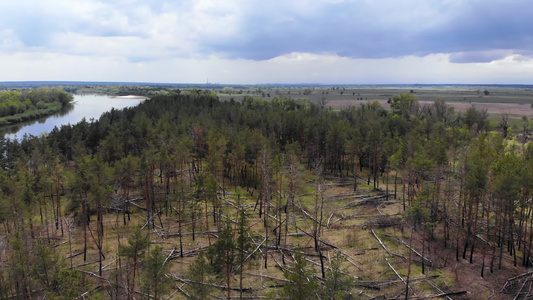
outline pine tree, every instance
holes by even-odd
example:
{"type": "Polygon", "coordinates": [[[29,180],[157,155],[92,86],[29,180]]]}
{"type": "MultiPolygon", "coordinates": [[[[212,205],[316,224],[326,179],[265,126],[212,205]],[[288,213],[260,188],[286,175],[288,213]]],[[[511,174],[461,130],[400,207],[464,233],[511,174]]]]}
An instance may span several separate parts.
{"type": "Polygon", "coordinates": [[[215,243],[208,249],[208,256],[212,264],[212,269],[215,274],[220,275],[224,278],[227,288],[227,296],[229,300],[231,297],[231,279],[234,268],[236,264],[236,248],[233,230],[229,221],[227,221],[219,235],[219,237],[215,243]]]}
{"type": "Polygon", "coordinates": [[[339,251],[333,259],[332,259],[330,267],[326,273],[326,276],[324,282],[324,287],[322,290],[321,296],[325,299],[339,300],[344,299],[349,295],[350,290],[354,287],[354,283],[353,279],[347,273],[348,271],[341,268],[343,258],[339,251]]]}
{"type": "Polygon", "coordinates": [[[135,288],[135,281],[137,274],[137,270],[139,262],[144,256],[144,254],[149,245],[149,239],[148,234],[144,234],[141,229],[142,228],[137,227],[131,236],[128,237],[128,241],[129,245],[121,245],[119,249],[119,256],[125,256],[133,262],[133,270],[131,282],[130,287],[128,291],[129,295],[129,299],[133,299],[135,288]]]}
{"type": "Polygon", "coordinates": [[[211,286],[207,284],[210,280],[209,275],[211,272],[211,267],[206,259],[205,252],[200,252],[198,256],[194,262],[190,264],[188,273],[187,277],[190,281],[190,285],[185,289],[190,293],[191,299],[196,300],[201,300],[208,299],[209,294],[212,288],[211,286]]]}
{"type": "MultiPolygon", "coordinates": [[[[249,234],[248,227],[248,221],[245,212],[241,209],[239,213],[237,233],[238,235],[236,241],[237,252],[236,263],[239,267],[239,277],[240,297],[242,300],[243,280],[243,273],[244,265],[247,253],[251,251],[253,247],[251,238],[249,234]]],[[[240,195],[237,196],[240,197],[240,195]]]]}
{"type": "Polygon", "coordinates": [[[162,253],[162,249],[159,245],[153,248],[155,249],[151,249],[149,254],[147,258],[143,261],[145,268],[143,275],[144,290],[147,295],[151,296],[155,299],[160,299],[161,296],[167,292],[170,286],[171,281],[166,275],[170,265],[165,263],[165,257],[162,253]]]}
{"type": "Polygon", "coordinates": [[[307,268],[307,262],[301,252],[297,252],[294,257],[294,262],[292,266],[287,269],[283,270],[284,276],[290,282],[284,286],[280,294],[283,299],[300,300],[316,299],[319,286],[317,281],[311,269],[307,268]]]}

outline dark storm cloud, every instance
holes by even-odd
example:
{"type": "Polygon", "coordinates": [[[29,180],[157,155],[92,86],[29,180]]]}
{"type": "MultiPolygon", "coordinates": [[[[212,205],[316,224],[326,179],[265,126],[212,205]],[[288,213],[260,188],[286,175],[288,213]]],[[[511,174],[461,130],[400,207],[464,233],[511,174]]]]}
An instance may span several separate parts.
{"type": "Polygon", "coordinates": [[[355,1],[316,5],[316,9],[307,13],[299,13],[296,8],[288,9],[282,6],[274,7],[268,6],[264,9],[246,15],[239,35],[232,40],[205,41],[212,51],[220,51],[232,58],[238,57],[257,60],[272,58],[289,52],[333,53],[352,58],[374,58],[397,57],[411,55],[422,56],[434,53],[463,53],[455,56],[456,62],[478,62],[498,58],[496,52],[503,50],[511,50],[528,54],[533,47],[533,18],[528,14],[532,11],[533,3],[528,1],[380,1],[373,2],[355,1]]]}
{"type": "Polygon", "coordinates": [[[456,52],[450,55],[450,62],[457,63],[485,63],[501,59],[513,54],[515,54],[511,51],[501,50],[490,50],[488,51],[482,51],[460,52],[456,52]]]}
{"type": "Polygon", "coordinates": [[[139,61],[139,56],[154,60],[161,57],[216,56],[232,59],[266,60],[294,52],[338,55],[343,57],[368,59],[393,58],[408,56],[424,56],[437,53],[450,54],[451,62],[489,62],[513,53],[528,57],[533,51],[533,19],[529,16],[533,3],[525,0],[469,0],[375,0],[300,0],[282,1],[233,0],[221,2],[213,0],[162,1],[140,0],[119,0],[103,2],[92,0],[81,0],[69,4],[60,0],[21,0],[0,3],[0,37],[10,38],[9,45],[18,45],[10,41],[16,37],[22,46],[18,51],[30,51],[35,48],[44,51],[69,54],[74,53],[88,55],[93,51],[99,55],[105,54],[120,55],[132,61],[139,61]],[[124,44],[123,50],[135,47],[137,53],[121,52],[119,44],[127,40],[132,44],[124,44]],[[101,42],[106,41],[106,45],[94,45],[94,41],[101,42]],[[79,44],[88,49],[81,52],[79,44]]]}

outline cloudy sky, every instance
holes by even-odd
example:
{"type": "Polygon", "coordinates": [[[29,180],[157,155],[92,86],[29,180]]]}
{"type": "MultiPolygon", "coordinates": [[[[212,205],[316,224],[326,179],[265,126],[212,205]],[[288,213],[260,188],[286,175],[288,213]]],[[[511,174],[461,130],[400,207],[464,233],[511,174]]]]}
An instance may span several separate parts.
{"type": "Polygon", "coordinates": [[[527,0],[227,0],[0,0],[0,81],[26,81],[43,80],[193,83],[217,82],[222,84],[291,83],[357,84],[462,83],[533,84],[533,2],[527,0]]]}

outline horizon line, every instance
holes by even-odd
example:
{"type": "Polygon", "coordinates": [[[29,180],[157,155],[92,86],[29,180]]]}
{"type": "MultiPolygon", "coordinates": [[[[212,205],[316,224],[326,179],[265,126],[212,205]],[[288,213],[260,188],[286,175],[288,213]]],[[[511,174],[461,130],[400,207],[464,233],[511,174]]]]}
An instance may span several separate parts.
{"type": "Polygon", "coordinates": [[[153,85],[173,85],[178,86],[182,85],[201,86],[213,87],[222,86],[306,86],[321,86],[325,87],[332,86],[366,86],[393,87],[442,86],[498,86],[502,87],[515,86],[526,87],[533,86],[533,83],[529,84],[519,83],[180,83],[160,82],[138,81],[75,81],[53,80],[30,80],[26,81],[0,81],[0,85],[27,84],[40,84],[44,85],[59,84],[90,84],[101,85],[105,84],[124,85],[136,85],[140,84],[153,85]]]}

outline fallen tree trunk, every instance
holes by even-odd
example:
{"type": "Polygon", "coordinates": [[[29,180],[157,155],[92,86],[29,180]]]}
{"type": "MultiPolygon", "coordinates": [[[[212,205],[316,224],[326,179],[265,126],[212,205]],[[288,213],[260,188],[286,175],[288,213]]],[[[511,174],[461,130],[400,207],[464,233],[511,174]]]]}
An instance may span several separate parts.
{"type": "Polygon", "coordinates": [[[418,256],[425,260],[426,261],[432,266],[433,265],[432,261],[428,259],[424,256],[423,256],[417,251],[413,248],[409,246],[409,245],[399,238],[397,237],[396,239],[405,246],[412,251],[418,256]]]}
{"type": "MultiPolygon", "coordinates": [[[[451,292],[435,294],[431,295],[423,296],[409,297],[409,299],[420,299],[437,298],[451,296],[457,296],[467,294],[467,291],[454,291],[456,292],[451,292]]],[[[394,299],[404,299],[404,297],[399,297],[397,298],[391,298],[394,299]]]]}
{"type": "Polygon", "coordinates": [[[386,246],[385,246],[381,240],[374,231],[373,228],[371,231],[374,236],[381,245],[383,248],[389,255],[398,257],[403,259],[408,260],[405,256],[389,251],[386,246]]]}
{"type": "MultiPolygon", "coordinates": [[[[170,274],[166,274],[167,276],[168,277],[180,282],[187,283],[185,284],[195,283],[199,283],[193,281],[181,278],[175,275],[170,274]]],[[[235,291],[241,291],[246,292],[251,291],[254,289],[252,287],[246,288],[242,288],[231,287],[230,290],[235,291]]],[[[223,290],[227,290],[227,286],[223,286],[211,283],[203,283],[203,284],[223,290]]]]}

